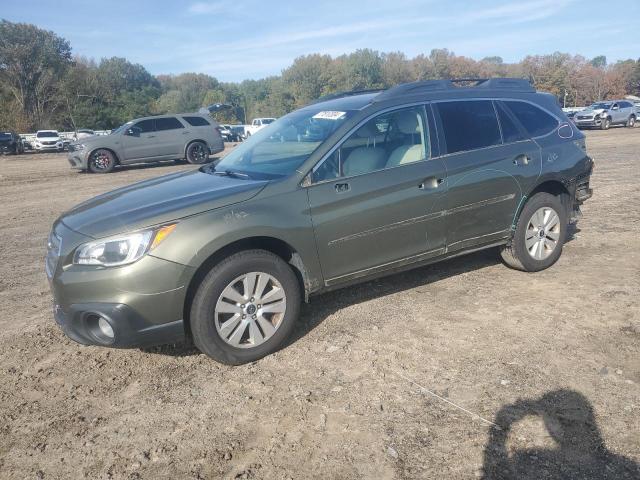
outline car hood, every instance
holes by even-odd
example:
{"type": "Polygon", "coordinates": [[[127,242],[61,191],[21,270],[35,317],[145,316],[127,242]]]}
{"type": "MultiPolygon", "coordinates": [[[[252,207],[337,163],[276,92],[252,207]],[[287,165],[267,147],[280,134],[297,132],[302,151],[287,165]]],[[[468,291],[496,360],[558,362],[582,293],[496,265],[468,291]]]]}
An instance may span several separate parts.
{"type": "Polygon", "coordinates": [[[36,137],[35,140],[37,142],[49,141],[53,141],[58,142],[62,140],[61,137],[36,137]]]}
{"type": "Polygon", "coordinates": [[[172,174],[148,180],[112,191],[93,198],[78,205],[63,214],[59,219],[68,227],[82,234],[95,238],[104,237],[149,226],[156,225],[199,213],[244,201],[250,199],[262,190],[269,181],[241,179],[204,173],[198,170],[172,174]]]}
{"type": "Polygon", "coordinates": [[[605,109],[588,109],[590,110],[585,110],[578,112],[577,111],[577,115],[589,115],[593,116],[597,114],[601,114],[605,112],[607,110],[605,109]]]}

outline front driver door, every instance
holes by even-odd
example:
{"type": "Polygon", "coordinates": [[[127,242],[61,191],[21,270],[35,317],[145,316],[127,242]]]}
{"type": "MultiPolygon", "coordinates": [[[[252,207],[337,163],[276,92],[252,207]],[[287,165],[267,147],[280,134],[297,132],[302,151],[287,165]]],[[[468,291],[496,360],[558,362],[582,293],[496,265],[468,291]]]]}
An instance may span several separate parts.
{"type": "Polygon", "coordinates": [[[155,156],[156,146],[155,136],[156,137],[155,119],[145,119],[137,122],[125,131],[122,136],[122,145],[125,161],[134,161],[155,156]]]}
{"type": "Polygon", "coordinates": [[[445,245],[445,230],[441,211],[444,207],[447,186],[445,168],[442,160],[432,159],[426,117],[422,105],[384,113],[366,122],[344,140],[333,153],[314,169],[312,185],[307,188],[319,256],[326,285],[330,286],[425,259],[442,253],[445,245]]]}

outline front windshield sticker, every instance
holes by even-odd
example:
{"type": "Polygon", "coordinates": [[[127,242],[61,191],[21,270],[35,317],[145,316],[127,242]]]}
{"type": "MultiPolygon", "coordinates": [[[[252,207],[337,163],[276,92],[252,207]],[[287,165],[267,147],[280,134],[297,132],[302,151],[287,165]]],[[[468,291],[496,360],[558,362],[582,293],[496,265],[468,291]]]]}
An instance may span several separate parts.
{"type": "Polygon", "coordinates": [[[322,111],[317,113],[311,118],[317,119],[338,120],[342,118],[346,115],[346,112],[336,111],[322,111]]]}

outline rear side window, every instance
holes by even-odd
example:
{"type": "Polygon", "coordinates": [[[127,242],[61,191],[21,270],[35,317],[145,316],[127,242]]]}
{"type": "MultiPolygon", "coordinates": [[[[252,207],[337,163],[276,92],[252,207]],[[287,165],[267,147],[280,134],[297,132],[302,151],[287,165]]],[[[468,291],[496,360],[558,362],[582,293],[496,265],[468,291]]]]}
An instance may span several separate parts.
{"type": "Polygon", "coordinates": [[[439,115],[445,139],[446,153],[450,154],[458,152],[467,151],[502,144],[498,122],[492,102],[488,100],[480,100],[478,101],[460,101],[435,103],[434,106],[439,115]]]}
{"type": "Polygon", "coordinates": [[[517,101],[505,101],[506,104],[520,122],[532,137],[536,137],[548,134],[554,130],[558,125],[558,120],[548,113],[541,109],[529,103],[517,101]]]}
{"type": "Polygon", "coordinates": [[[169,117],[165,118],[156,118],[156,129],[159,131],[167,130],[180,129],[185,128],[182,124],[177,118],[173,117],[169,117]]]}
{"type": "Polygon", "coordinates": [[[197,116],[186,116],[182,118],[187,121],[191,126],[209,126],[210,124],[205,118],[197,116]]]}
{"type": "Polygon", "coordinates": [[[522,133],[520,129],[512,119],[511,116],[501,102],[496,102],[496,106],[501,126],[504,143],[511,143],[524,140],[528,138],[522,133]]]}
{"type": "Polygon", "coordinates": [[[144,133],[153,132],[155,131],[155,121],[152,119],[146,119],[148,120],[144,120],[137,122],[134,126],[140,129],[140,133],[144,133]]]}

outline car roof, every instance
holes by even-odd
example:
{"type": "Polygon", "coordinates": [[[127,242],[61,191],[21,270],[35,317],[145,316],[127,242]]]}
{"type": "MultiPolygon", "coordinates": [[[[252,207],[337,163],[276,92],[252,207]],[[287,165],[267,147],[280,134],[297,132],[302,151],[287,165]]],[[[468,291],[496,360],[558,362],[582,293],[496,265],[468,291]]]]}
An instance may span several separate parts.
{"type": "Polygon", "coordinates": [[[537,93],[528,80],[519,78],[492,78],[490,79],[464,79],[430,80],[413,82],[397,85],[388,89],[357,91],[344,92],[322,97],[312,104],[315,109],[319,106],[328,110],[361,110],[372,104],[381,103],[398,103],[414,101],[425,101],[447,99],[483,97],[528,97],[537,93]]]}

